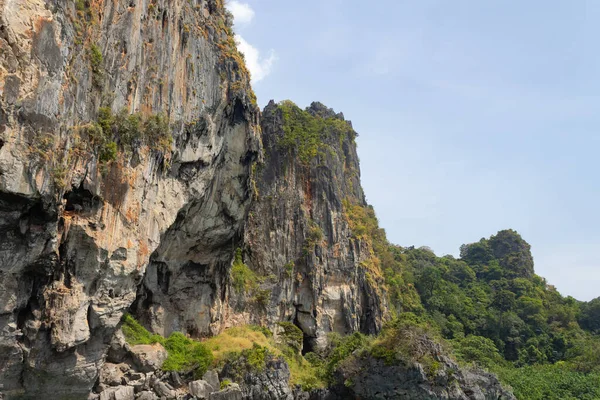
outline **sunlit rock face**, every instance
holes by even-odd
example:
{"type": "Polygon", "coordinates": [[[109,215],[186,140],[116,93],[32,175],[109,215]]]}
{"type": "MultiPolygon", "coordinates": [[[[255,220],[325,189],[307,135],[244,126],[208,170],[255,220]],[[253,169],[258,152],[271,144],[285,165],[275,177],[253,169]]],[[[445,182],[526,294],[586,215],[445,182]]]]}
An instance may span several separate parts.
{"type": "Polygon", "coordinates": [[[374,262],[372,244],[351,231],[345,204],[367,207],[360,181],[359,161],[356,151],[355,134],[349,121],[319,103],[314,103],[306,110],[300,110],[293,104],[271,102],[263,112],[261,122],[266,161],[257,169],[254,179],[256,198],[248,217],[244,239],[245,263],[258,274],[261,284],[253,296],[238,297],[239,304],[232,305],[233,310],[245,311],[248,320],[273,325],[278,321],[291,321],[301,328],[305,335],[304,351],[310,351],[326,344],[326,334],[333,331],[342,334],[358,331],[372,334],[378,332],[385,317],[386,309],[380,272],[374,262]],[[318,139],[318,146],[298,136],[292,144],[289,136],[295,119],[285,111],[290,107],[321,128],[314,132],[318,139]]]}
{"type": "MultiPolygon", "coordinates": [[[[238,54],[232,46],[231,22],[220,1],[161,0],[157,1],[72,1],[31,0],[25,1],[0,1],[0,91],[0,379],[5,395],[38,398],[51,392],[54,397],[86,398],[98,375],[110,341],[123,314],[132,304],[153,252],[160,248],[149,270],[155,274],[163,258],[169,258],[170,269],[199,264],[214,269],[230,262],[230,247],[237,242],[251,198],[250,174],[260,148],[259,113],[249,86],[249,77],[238,54]],[[117,132],[111,139],[119,146],[111,161],[104,160],[85,129],[98,120],[100,107],[141,116],[142,121],[158,113],[165,117],[172,140],[157,151],[157,143],[138,141],[128,148],[123,147],[124,137],[117,132]]],[[[169,319],[168,306],[164,306],[163,330],[177,329],[180,322],[169,319]]]]}

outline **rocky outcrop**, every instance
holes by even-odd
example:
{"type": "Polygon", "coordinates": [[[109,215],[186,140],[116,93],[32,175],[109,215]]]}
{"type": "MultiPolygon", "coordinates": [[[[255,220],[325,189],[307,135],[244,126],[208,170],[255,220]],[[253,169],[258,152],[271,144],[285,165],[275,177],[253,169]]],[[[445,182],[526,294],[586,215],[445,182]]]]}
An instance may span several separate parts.
{"type": "Polygon", "coordinates": [[[424,399],[473,400],[517,400],[511,393],[503,388],[495,375],[479,370],[465,370],[460,368],[453,361],[446,357],[440,357],[439,370],[432,374],[427,374],[421,364],[417,363],[410,365],[389,365],[383,360],[367,355],[362,355],[346,362],[337,372],[338,385],[334,386],[324,398],[329,400],[344,399],[409,399],[419,400],[424,399]]]}
{"type": "Polygon", "coordinates": [[[244,261],[259,277],[259,288],[232,296],[233,319],[272,325],[279,321],[293,321],[304,333],[304,352],[325,344],[327,332],[348,333],[358,331],[374,334],[379,330],[386,314],[386,300],[380,289],[382,285],[379,271],[369,269],[374,250],[369,241],[358,237],[351,231],[344,203],[367,207],[360,181],[360,172],[355,140],[356,134],[348,120],[319,103],[314,103],[304,112],[288,101],[278,104],[271,102],[264,110],[261,124],[263,136],[265,162],[257,170],[254,177],[256,199],[249,214],[244,235],[244,261]],[[301,136],[307,132],[293,133],[293,129],[310,131],[312,124],[318,127],[309,137],[301,136]]]}
{"type": "MultiPolygon", "coordinates": [[[[220,0],[77,1],[33,0],[29,1],[0,1],[0,93],[0,382],[6,395],[38,398],[51,392],[55,397],[85,398],[94,384],[121,316],[136,298],[136,291],[154,251],[147,279],[167,286],[182,276],[227,268],[251,199],[250,172],[259,150],[258,113],[243,63],[233,44],[231,21],[220,0]],[[140,114],[142,121],[160,114],[169,122],[161,144],[126,137],[125,131],[101,131],[110,140],[103,151],[94,146],[100,107],[106,107],[130,126],[140,114]]],[[[212,282],[212,291],[198,290],[213,300],[208,307],[198,306],[190,320],[172,317],[167,301],[156,310],[158,331],[216,329],[224,316],[219,310],[224,285],[212,282]]]]}

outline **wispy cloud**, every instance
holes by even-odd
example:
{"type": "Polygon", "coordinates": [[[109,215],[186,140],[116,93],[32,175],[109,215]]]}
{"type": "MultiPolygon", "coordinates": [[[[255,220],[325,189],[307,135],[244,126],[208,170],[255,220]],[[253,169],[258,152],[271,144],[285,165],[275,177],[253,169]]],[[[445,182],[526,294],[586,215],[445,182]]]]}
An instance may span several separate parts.
{"type": "Polygon", "coordinates": [[[271,48],[268,57],[261,57],[259,50],[250,44],[244,39],[240,35],[236,35],[235,38],[238,50],[244,54],[247,67],[251,74],[253,82],[257,82],[263,79],[270,74],[273,65],[277,59],[275,52],[271,48]]]}
{"type": "MultiPolygon", "coordinates": [[[[238,49],[245,57],[247,67],[250,72],[252,80],[255,83],[263,79],[271,73],[273,66],[277,59],[275,51],[271,49],[266,57],[261,55],[260,49],[252,45],[240,35],[236,33],[235,39],[238,49]]],[[[256,14],[249,4],[240,2],[236,0],[228,1],[226,6],[232,14],[234,18],[234,23],[236,27],[250,25],[256,14]]]]}

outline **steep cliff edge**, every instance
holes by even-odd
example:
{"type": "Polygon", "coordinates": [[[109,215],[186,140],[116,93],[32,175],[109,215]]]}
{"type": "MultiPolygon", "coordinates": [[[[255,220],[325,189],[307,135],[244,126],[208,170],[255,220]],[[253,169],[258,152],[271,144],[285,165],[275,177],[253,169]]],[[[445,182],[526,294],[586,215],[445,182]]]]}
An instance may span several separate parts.
{"type": "MultiPolygon", "coordinates": [[[[231,272],[223,265],[218,269],[207,267],[208,260],[181,258],[181,249],[159,247],[148,270],[136,308],[137,315],[157,332],[168,334],[174,331],[183,331],[194,336],[215,334],[214,321],[224,319],[226,327],[242,323],[256,323],[275,328],[278,321],[290,321],[300,327],[305,335],[305,351],[325,344],[328,331],[346,334],[357,331],[375,334],[380,329],[385,313],[385,297],[381,291],[381,273],[372,262],[373,250],[368,241],[352,234],[344,204],[366,205],[360,182],[359,167],[355,141],[356,134],[347,120],[318,103],[313,103],[305,112],[291,102],[271,103],[264,109],[261,122],[265,161],[254,168],[252,182],[255,198],[245,225],[243,248],[231,272]]],[[[229,260],[234,257],[236,247],[228,248],[229,260]]],[[[178,229],[173,235],[181,235],[186,229],[178,229]]]]}
{"type": "Polygon", "coordinates": [[[104,1],[100,0],[56,1],[33,0],[29,1],[0,1],[0,77],[2,96],[0,107],[0,378],[5,393],[36,398],[51,393],[55,397],[85,398],[94,384],[109,343],[123,313],[135,299],[137,286],[145,271],[150,255],[158,247],[177,254],[182,263],[220,269],[230,261],[232,243],[236,242],[251,198],[250,175],[260,147],[257,109],[243,61],[233,42],[230,18],[219,0],[104,1]],[[174,237],[173,231],[186,233],[174,237]]]}
{"type": "Polygon", "coordinates": [[[292,321],[303,330],[305,352],[325,345],[327,332],[346,334],[357,331],[374,334],[379,331],[386,315],[386,298],[382,290],[383,282],[379,265],[373,262],[374,254],[371,243],[351,229],[347,207],[351,205],[367,206],[360,182],[360,170],[355,141],[356,133],[342,115],[318,103],[313,103],[306,110],[302,110],[292,103],[287,101],[278,104],[271,102],[264,110],[261,123],[265,153],[265,162],[254,175],[256,199],[250,211],[245,231],[245,263],[263,278],[255,291],[266,298],[262,303],[246,299],[237,305],[237,309],[247,309],[248,301],[254,304],[253,322],[262,322],[271,325],[278,321],[292,321]],[[257,315],[265,315],[259,321],[257,315]]]}

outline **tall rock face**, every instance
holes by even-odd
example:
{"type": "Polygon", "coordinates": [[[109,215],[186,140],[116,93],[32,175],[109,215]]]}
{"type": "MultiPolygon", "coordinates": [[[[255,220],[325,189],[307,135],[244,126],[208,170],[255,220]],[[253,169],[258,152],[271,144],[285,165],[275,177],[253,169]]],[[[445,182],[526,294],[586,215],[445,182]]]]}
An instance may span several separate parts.
{"type": "Polygon", "coordinates": [[[319,103],[314,103],[304,111],[290,102],[286,101],[278,104],[272,102],[264,109],[261,123],[264,147],[264,164],[259,166],[254,176],[255,200],[250,211],[244,234],[244,262],[257,276],[256,286],[233,284],[232,313],[240,319],[273,325],[279,321],[292,321],[304,332],[304,351],[310,351],[325,344],[327,332],[346,334],[352,332],[377,333],[386,315],[386,303],[381,276],[370,241],[358,235],[358,229],[351,229],[352,223],[348,207],[367,207],[360,181],[360,172],[355,140],[356,134],[348,120],[319,103]]]}
{"type": "MultiPolygon", "coordinates": [[[[176,282],[181,273],[196,275],[222,268],[231,261],[231,248],[238,240],[251,198],[251,169],[260,152],[259,114],[243,62],[234,45],[230,19],[220,0],[113,0],[38,0],[16,1],[0,0],[0,383],[8,397],[86,398],[98,375],[108,345],[123,314],[136,298],[136,291],[148,265],[151,253],[156,252],[148,270],[161,282],[176,282]]],[[[222,286],[217,282],[211,295],[221,300],[222,286]]],[[[184,329],[171,321],[168,329],[184,329]]]]}

